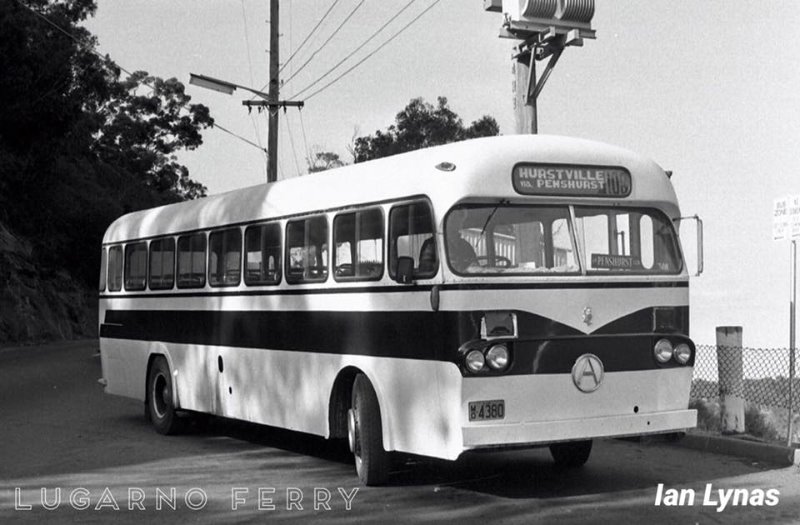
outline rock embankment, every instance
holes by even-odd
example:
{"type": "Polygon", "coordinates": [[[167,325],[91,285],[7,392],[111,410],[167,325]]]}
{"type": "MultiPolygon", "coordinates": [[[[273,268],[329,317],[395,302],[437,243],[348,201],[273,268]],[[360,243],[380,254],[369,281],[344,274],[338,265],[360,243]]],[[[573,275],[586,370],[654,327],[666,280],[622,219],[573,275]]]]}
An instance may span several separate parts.
{"type": "Polygon", "coordinates": [[[87,289],[76,281],[65,271],[47,271],[36,266],[33,250],[30,243],[15,235],[0,222],[0,344],[34,342],[96,336],[96,292],[87,289]]]}

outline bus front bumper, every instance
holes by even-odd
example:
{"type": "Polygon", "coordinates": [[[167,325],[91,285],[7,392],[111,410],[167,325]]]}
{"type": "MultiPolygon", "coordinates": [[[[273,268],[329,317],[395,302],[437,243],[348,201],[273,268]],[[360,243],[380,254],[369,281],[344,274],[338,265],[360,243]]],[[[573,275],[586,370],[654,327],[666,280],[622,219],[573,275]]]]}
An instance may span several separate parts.
{"type": "Polygon", "coordinates": [[[525,422],[498,424],[479,424],[462,428],[463,445],[465,449],[487,448],[494,447],[535,445],[563,441],[571,441],[605,437],[619,437],[663,433],[682,430],[696,426],[697,410],[677,410],[647,414],[608,416],[557,421],[525,422]]]}

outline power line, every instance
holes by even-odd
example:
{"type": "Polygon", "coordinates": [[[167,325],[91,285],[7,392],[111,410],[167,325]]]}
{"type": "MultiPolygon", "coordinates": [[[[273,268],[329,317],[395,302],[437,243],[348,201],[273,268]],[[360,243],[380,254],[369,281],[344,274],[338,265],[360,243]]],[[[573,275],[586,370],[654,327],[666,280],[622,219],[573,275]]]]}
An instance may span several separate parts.
{"type": "Polygon", "coordinates": [[[312,54],[289,78],[284,81],[284,85],[290,81],[311,62],[314,58],[338,33],[365,2],[367,0],[361,0],[342,22],[317,50],[315,50],[312,54]]]}
{"type": "Polygon", "coordinates": [[[302,109],[297,113],[299,113],[299,119],[300,119],[302,135],[303,139],[304,147],[306,154],[306,158],[308,162],[311,162],[311,151],[309,150],[308,143],[304,124],[303,115],[302,109]]]}
{"type": "MultiPolygon", "coordinates": [[[[249,39],[248,24],[244,0],[241,0],[241,4],[244,30],[244,37],[246,48],[246,53],[248,62],[250,81],[251,85],[254,84],[253,71],[253,67],[251,57],[251,52],[249,39]]],[[[261,140],[257,125],[256,118],[251,114],[249,114],[250,119],[258,145],[262,149],[264,149],[261,140]]]]}
{"type": "Polygon", "coordinates": [[[247,18],[244,0],[241,0],[241,5],[243,21],[244,31],[244,38],[246,46],[246,53],[248,62],[249,70],[250,81],[251,85],[254,84],[253,73],[253,67],[251,58],[249,38],[247,18]]]}
{"type": "Polygon", "coordinates": [[[314,27],[308,34],[303,41],[295,50],[282,66],[279,71],[280,73],[286,68],[289,63],[305,45],[309,41],[311,37],[317,30],[340,0],[334,0],[331,5],[314,27]]]}
{"type": "Polygon", "coordinates": [[[298,160],[292,132],[291,131],[291,127],[288,122],[288,115],[284,120],[293,154],[293,156],[296,168],[297,175],[300,176],[301,172],[298,160]]]}
{"type": "Polygon", "coordinates": [[[373,56],[397,37],[440,2],[440,0],[435,0],[434,2],[386,41],[373,51],[347,70],[327,84],[306,97],[305,98],[306,101],[312,98],[332,85],[355,69],[367,60],[373,56]]]}
{"type": "MultiPolygon", "coordinates": [[[[21,0],[16,0],[17,3],[54,28],[68,37],[85,50],[104,60],[107,58],[102,55],[88,43],[83,41],[51,20],[46,16],[27,5],[21,0]]],[[[212,126],[241,140],[265,152],[264,148],[241,136],[223,127],[215,122],[212,126]]],[[[114,65],[130,77],[134,74],[113,60],[114,65]]],[[[143,79],[136,82],[142,84],[154,91],[156,90],[155,86],[143,79]]],[[[185,107],[181,107],[179,111],[188,111],[185,107]]]]}
{"type": "Polygon", "coordinates": [[[307,91],[324,79],[332,72],[363,48],[367,44],[371,41],[389,25],[395,20],[413,4],[419,0],[410,0],[407,4],[394,15],[376,31],[349,54],[317,79],[296,94],[295,96],[299,95],[307,91]]]}
{"type": "Polygon", "coordinates": [[[266,154],[267,150],[262,146],[251,141],[227,129],[220,125],[215,122],[211,126],[220,130],[244,142],[257,148],[266,154]]]}
{"type": "MultiPolygon", "coordinates": [[[[79,39],[75,36],[52,21],[46,16],[26,4],[21,0],[16,0],[17,3],[54,28],[68,37],[81,47],[102,59],[106,58],[101,55],[87,43],[79,39]]],[[[132,73],[121,66],[115,63],[120,70],[126,73],[130,76],[132,73]]]]}

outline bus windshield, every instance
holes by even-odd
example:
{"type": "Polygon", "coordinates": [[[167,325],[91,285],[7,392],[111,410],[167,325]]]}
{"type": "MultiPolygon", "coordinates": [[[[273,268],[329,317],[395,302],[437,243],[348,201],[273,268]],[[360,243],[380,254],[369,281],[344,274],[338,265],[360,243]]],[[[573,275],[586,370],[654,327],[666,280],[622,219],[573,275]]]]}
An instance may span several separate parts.
{"type": "Polygon", "coordinates": [[[577,249],[580,245],[587,274],[673,274],[681,272],[682,264],[674,230],[669,220],[660,212],[653,209],[606,207],[574,207],[576,222],[572,223],[569,205],[554,206],[514,205],[500,203],[496,205],[467,205],[455,207],[445,218],[445,237],[448,262],[455,273],[466,275],[501,275],[580,274],[581,270],[577,249]]]}

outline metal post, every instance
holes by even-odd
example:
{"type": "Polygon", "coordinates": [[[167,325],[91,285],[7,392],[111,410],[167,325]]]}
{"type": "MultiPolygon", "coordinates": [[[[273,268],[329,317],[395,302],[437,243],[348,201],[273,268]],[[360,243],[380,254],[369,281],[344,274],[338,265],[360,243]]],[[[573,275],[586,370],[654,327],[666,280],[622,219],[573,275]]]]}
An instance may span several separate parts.
{"type": "Polygon", "coordinates": [[[267,182],[275,182],[277,178],[278,127],[279,109],[279,35],[279,0],[270,0],[270,77],[268,95],[268,137],[267,182]]]}
{"type": "Polygon", "coordinates": [[[796,343],[795,339],[796,325],[796,298],[797,276],[797,241],[792,239],[790,251],[790,270],[791,274],[790,283],[790,343],[789,356],[790,360],[789,373],[788,408],[788,419],[787,444],[790,448],[793,443],[793,417],[794,413],[793,406],[795,370],[796,356],[796,343]]]}
{"type": "Polygon", "coordinates": [[[742,326],[725,326],[716,328],[717,353],[721,420],[721,433],[726,434],[745,433],[745,406],[743,382],[742,326]]]}

